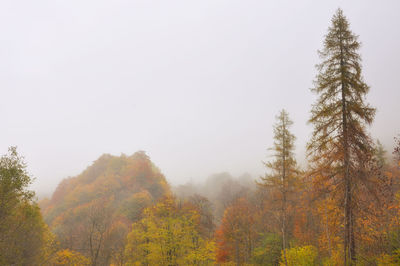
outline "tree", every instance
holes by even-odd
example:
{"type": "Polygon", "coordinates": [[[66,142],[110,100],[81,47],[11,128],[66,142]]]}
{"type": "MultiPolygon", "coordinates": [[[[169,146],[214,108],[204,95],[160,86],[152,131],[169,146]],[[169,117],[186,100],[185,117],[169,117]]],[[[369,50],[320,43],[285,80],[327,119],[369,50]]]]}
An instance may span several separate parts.
{"type": "Polygon", "coordinates": [[[254,214],[254,206],[245,198],[238,198],[231,206],[226,209],[220,226],[216,232],[217,250],[217,262],[221,263],[230,261],[235,263],[237,265],[242,265],[249,262],[253,251],[257,234],[255,225],[256,221],[254,214]]]}
{"type": "Polygon", "coordinates": [[[57,266],[61,265],[76,266],[87,266],[91,265],[90,260],[78,252],[72,251],[68,249],[66,249],[58,251],[49,263],[52,265],[57,266]]]}
{"type": "Polygon", "coordinates": [[[272,150],[274,159],[264,164],[272,172],[261,178],[262,181],[260,185],[271,190],[272,197],[272,201],[277,203],[277,205],[274,209],[278,213],[278,217],[282,239],[282,249],[286,259],[285,252],[287,247],[289,231],[288,227],[289,217],[290,205],[295,189],[299,172],[297,168],[297,164],[293,154],[295,136],[289,132],[289,128],[293,123],[289,118],[288,113],[283,109],[277,117],[277,122],[274,126],[274,146],[269,150],[272,150]]]}
{"type": "Polygon", "coordinates": [[[400,166],[400,136],[397,138],[395,138],[395,144],[396,142],[395,147],[393,153],[395,156],[395,160],[399,161],[398,162],[398,166],[400,166]]]}
{"type": "Polygon", "coordinates": [[[40,261],[44,260],[46,242],[49,231],[42,218],[38,205],[33,200],[34,192],[27,190],[27,186],[32,183],[32,179],[26,171],[26,165],[23,160],[18,154],[15,147],[11,147],[8,154],[0,157],[0,265],[39,265],[40,261]]]}
{"type": "Polygon", "coordinates": [[[266,265],[271,266],[278,265],[280,260],[281,254],[282,238],[280,235],[272,233],[262,234],[261,243],[253,250],[252,257],[252,263],[256,265],[266,265]]]}
{"type": "Polygon", "coordinates": [[[110,258],[111,248],[105,247],[105,243],[110,233],[113,220],[112,213],[109,206],[108,207],[109,202],[101,200],[101,201],[94,202],[88,206],[86,217],[85,227],[86,239],[87,243],[88,244],[84,245],[89,247],[90,260],[93,266],[101,264],[100,261],[105,262],[110,258]]]}
{"type": "Polygon", "coordinates": [[[32,179],[29,175],[26,170],[26,165],[23,160],[18,154],[15,147],[11,147],[9,150],[9,154],[5,155],[0,158],[0,221],[4,221],[7,216],[11,215],[15,208],[20,202],[25,201],[30,201],[33,199],[34,193],[26,189],[28,185],[32,184],[32,179]]]}
{"type": "Polygon", "coordinates": [[[356,183],[365,179],[366,175],[365,171],[368,160],[373,152],[371,141],[366,132],[365,126],[372,123],[376,110],[364,101],[369,88],[363,80],[361,73],[361,58],[358,52],[360,45],[358,37],[350,31],[348,22],[341,9],[338,9],[332,20],[332,24],[325,38],[324,47],[320,54],[322,61],[317,67],[319,73],[316,78],[315,85],[312,91],[319,95],[317,102],[313,105],[309,122],[314,125],[313,135],[308,145],[308,149],[313,167],[313,173],[318,173],[325,177],[329,187],[327,191],[333,195],[339,197],[344,209],[344,264],[353,263],[356,259],[354,228],[355,216],[354,210],[355,206],[354,192],[356,188],[356,183]]]}
{"type": "Polygon", "coordinates": [[[214,217],[212,213],[212,211],[213,211],[211,202],[205,197],[202,196],[198,194],[196,194],[188,198],[188,200],[186,204],[190,204],[193,205],[193,209],[199,214],[199,227],[198,225],[200,235],[205,238],[212,238],[213,234],[215,230],[214,217]]]}
{"type": "Polygon", "coordinates": [[[285,258],[283,251],[282,254],[282,260],[287,261],[286,263],[281,262],[280,265],[299,266],[311,266],[316,265],[317,251],[315,247],[311,246],[305,246],[301,247],[298,247],[292,248],[287,251],[287,254],[285,258]]]}
{"type": "Polygon", "coordinates": [[[127,244],[125,250],[128,265],[207,265],[212,264],[214,257],[214,242],[208,239],[202,238],[198,230],[199,220],[199,216],[197,212],[189,206],[181,205],[176,203],[174,198],[168,197],[156,205],[145,209],[143,214],[143,218],[132,225],[132,230],[127,237],[127,244]]]}
{"type": "Polygon", "coordinates": [[[379,168],[383,168],[386,166],[387,162],[387,152],[380,141],[378,140],[377,139],[376,146],[374,156],[379,168]]]}

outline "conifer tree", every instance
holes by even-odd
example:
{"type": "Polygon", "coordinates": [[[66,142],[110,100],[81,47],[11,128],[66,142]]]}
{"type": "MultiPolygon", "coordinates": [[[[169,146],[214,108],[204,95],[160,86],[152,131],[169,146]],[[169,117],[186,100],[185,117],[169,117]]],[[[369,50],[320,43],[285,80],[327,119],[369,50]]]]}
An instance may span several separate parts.
{"type": "Polygon", "coordinates": [[[308,150],[315,173],[326,177],[326,182],[329,186],[326,191],[338,199],[343,208],[344,218],[344,265],[354,264],[356,259],[354,227],[356,199],[354,197],[357,185],[365,176],[365,165],[373,152],[373,145],[366,131],[366,126],[372,123],[375,113],[375,109],[365,102],[365,97],[369,90],[368,86],[364,81],[361,74],[361,58],[358,52],[360,45],[358,38],[349,28],[349,24],[341,9],[338,9],[332,20],[332,24],[325,37],[323,50],[319,52],[322,60],[321,64],[317,65],[318,73],[313,90],[319,97],[316,103],[312,106],[310,123],[314,124],[314,129],[311,140],[308,145],[308,150]]]}
{"type": "Polygon", "coordinates": [[[271,172],[261,179],[262,181],[260,185],[270,189],[274,198],[273,201],[277,203],[278,217],[281,227],[283,256],[285,259],[285,263],[287,266],[286,257],[286,250],[288,241],[289,231],[288,225],[290,205],[294,191],[298,174],[297,164],[293,154],[295,136],[290,133],[289,129],[293,123],[289,118],[288,113],[283,109],[277,117],[277,122],[274,126],[274,143],[272,148],[274,160],[265,163],[265,165],[271,172]]]}

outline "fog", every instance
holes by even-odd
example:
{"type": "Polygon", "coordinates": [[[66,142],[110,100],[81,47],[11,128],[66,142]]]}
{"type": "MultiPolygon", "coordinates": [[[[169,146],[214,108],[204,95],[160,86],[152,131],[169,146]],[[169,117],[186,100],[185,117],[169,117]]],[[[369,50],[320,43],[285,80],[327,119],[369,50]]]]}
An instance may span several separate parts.
{"type": "Polygon", "coordinates": [[[102,154],[131,154],[144,149],[173,185],[190,181],[201,182],[214,173],[227,171],[236,176],[247,172],[256,177],[265,172],[261,161],[269,159],[267,148],[272,145],[272,126],[278,111],[285,107],[294,122],[292,132],[297,136],[296,151],[298,160],[304,164],[306,143],[310,136],[311,128],[307,123],[315,97],[309,89],[316,74],[315,66],[319,61],[317,50],[322,48],[323,40],[335,10],[340,6],[349,20],[352,30],[360,36],[364,78],[371,88],[367,99],[378,111],[370,132],[391,152],[394,137],[400,133],[399,112],[400,90],[399,86],[400,38],[399,1],[234,1],[230,0],[172,1],[99,1],[20,1],[16,0],[0,2],[0,153],[5,154],[8,146],[18,146],[19,153],[25,156],[29,171],[36,179],[32,188],[40,193],[50,193],[62,178],[77,175],[102,154]]]}

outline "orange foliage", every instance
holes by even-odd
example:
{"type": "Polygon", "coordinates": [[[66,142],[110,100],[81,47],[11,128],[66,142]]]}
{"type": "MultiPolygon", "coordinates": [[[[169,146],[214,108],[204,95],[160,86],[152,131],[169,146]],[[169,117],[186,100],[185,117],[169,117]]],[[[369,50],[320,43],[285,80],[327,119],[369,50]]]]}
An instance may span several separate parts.
{"type": "Polygon", "coordinates": [[[239,198],[230,206],[226,208],[220,227],[216,232],[217,252],[217,262],[234,261],[238,263],[247,263],[250,259],[251,255],[257,235],[254,216],[254,206],[245,198],[239,198]]]}
{"type": "Polygon", "coordinates": [[[140,218],[141,211],[165,195],[170,195],[170,188],[163,175],[144,152],[138,152],[131,156],[122,155],[118,157],[109,155],[103,155],[78,176],[63,180],[57,188],[52,197],[42,205],[44,216],[50,227],[57,235],[63,248],[68,248],[72,250],[85,250],[84,255],[97,263],[109,263],[109,257],[117,256],[119,261],[123,261],[124,240],[129,228],[132,223],[140,218]]]}

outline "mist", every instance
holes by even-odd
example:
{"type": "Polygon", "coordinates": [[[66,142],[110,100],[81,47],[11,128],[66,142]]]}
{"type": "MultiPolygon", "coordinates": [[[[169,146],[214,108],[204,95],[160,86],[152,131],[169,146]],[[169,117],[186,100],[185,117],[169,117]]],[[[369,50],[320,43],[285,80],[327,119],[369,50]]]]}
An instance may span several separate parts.
{"type": "Polygon", "coordinates": [[[310,91],[316,74],[315,66],[319,61],[317,50],[322,48],[322,40],[330,24],[329,19],[338,7],[342,8],[351,22],[351,29],[360,36],[364,80],[371,88],[367,99],[377,110],[375,121],[370,130],[372,137],[381,141],[390,154],[393,148],[393,137],[400,133],[399,119],[400,79],[398,73],[400,58],[400,37],[398,13],[400,6],[399,1],[249,1],[3,1],[0,5],[0,89],[1,95],[0,114],[1,124],[0,153],[5,154],[9,146],[18,146],[19,153],[24,155],[30,172],[36,179],[32,188],[40,194],[50,194],[63,178],[79,174],[102,154],[132,154],[139,150],[145,151],[173,185],[189,182],[204,182],[211,174],[228,171],[235,177],[247,173],[256,178],[265,172],[262,161],[267,159],[273,140],[272,126],[279,111],[285,107],[294,122],[292,131],[296,138],[296,158],[305,166],[305,146],[311,135],[311,126],[307,124],[315,97],[310,91]]]}

